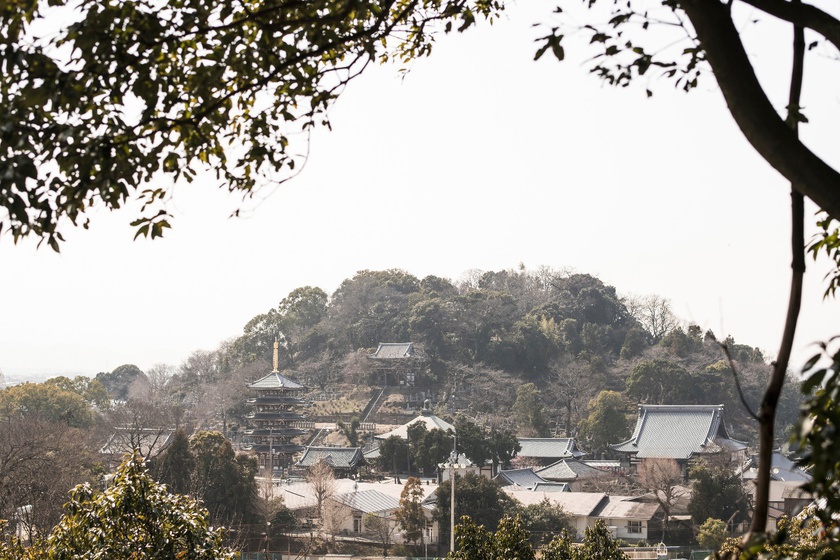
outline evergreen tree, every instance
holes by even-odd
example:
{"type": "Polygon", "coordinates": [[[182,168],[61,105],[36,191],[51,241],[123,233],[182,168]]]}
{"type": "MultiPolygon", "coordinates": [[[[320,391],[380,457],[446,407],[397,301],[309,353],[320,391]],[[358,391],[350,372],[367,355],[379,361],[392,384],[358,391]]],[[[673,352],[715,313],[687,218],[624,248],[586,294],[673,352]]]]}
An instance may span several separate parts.
{"type": "Polygon", "coordinates": [[[190,449],[189,439],[182,428],[175,432],[172,442],[161,456],[152,461],[152,471],[158,481],[166,485],[171,492],[179,494],[188,494],[191,490],[192,477],[196,466],[196,461],[190,449]]]}
{"type": "Polygon", "coordinates": [[[91,560],[105,558],[109,560],[227,560],[233,558],[233,553],[222,546],[222,531],[210,529],[208,512],[199,506],[193,498],[168,493],[165,487],[151,479],[139,456],[135,455],[122,464],[111,488],[101,493],[94,493],[90,485],[81,485],[74,490],[70,502],[65,506],[66,514],[54,530],[38,556],[52,560],[91,560]]]}

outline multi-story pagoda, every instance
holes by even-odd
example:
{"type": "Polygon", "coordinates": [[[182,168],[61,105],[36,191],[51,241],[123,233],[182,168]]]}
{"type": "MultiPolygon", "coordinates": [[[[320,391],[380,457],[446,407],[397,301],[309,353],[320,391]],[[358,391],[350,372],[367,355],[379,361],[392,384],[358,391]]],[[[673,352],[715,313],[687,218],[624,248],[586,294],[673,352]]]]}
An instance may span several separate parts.
{"type": "Polygon", "coordinates": [[[275,340],[274,349],[274,370],[270,373],[247,387],[256,392],[256,396],[250,397],[246,403],[254,409],[246,416],[250,425],[244,432],[250,442],[243,448],[257,454],[261,469],[271,472],[280,467],[289,467],[292,456],[304,450],[304,446],[292,442],[293,438],[306,434],[308,430],[300,428],[300,424],[306,417],[298,411],[303,402],[302,396],[306,387],[280,374],[278,370],[279,343],[275,340]]]}

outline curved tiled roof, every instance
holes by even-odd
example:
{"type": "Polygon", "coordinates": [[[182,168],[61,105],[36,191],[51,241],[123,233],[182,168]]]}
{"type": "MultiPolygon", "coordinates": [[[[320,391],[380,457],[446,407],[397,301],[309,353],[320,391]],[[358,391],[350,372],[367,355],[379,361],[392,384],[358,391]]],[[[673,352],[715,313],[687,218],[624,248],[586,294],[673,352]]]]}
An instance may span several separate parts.
{"type": "Polygon", "coordinates": [[[248,388],[253,389],[305,389],[306,387],[284,376],[278,372],[271,372],[271,373],[249,385],[248,388]]]}
{"type": "Polygon", "coordinates": [[[576,460],[566,460],[564,459],[537,471],[538,475],[547,480],[564,481],[573,481],[578,479],[591,478],[605,475],[605,472],[576,460]]]}
{"type": "Polygon", "coordinates": [[[521,468],[523,469],[501,470],[495,478],[499,484],[503,486],[510,485],[514,485],[526,488],[532,488],[538,483],[547,481],[540,476],[531,468],[521,468]]]}
{"type": "Polygon", "coordinates": [[[579,457],[586,454],[576,448],[574,438],[517,438],[521,448],[517,455],[521,457],[525,457],[555,459],[579,457]]]}
{"type": "Polygon", "coordinates": [[[409,343],[380,343],[375,353],[368,357],[372,359],[396,359],[409,358],[413,356],[413,343],[407,342],[409,343]]]}
{"type": "Polygon", "coordinates": [[[639,415],[634,432],[630,440],[609,446],[615,451],[634,454],[639,458],[662,458],[687,459],[696,454],[716,452],[723,448],[731,450],[741,450],[746,448],[745,444],[729,438],[723,419],[723,405],[639,405],[639,415]]]}
{"type": "Polygon", "coordinates": [[[325,461],[331,466],[335,468],[351,469],[363,462],[364,458],[360,447],[352,447],[348,448],[336,447],[307,447],[303,455],[297,464],[303,467],[309,467],[321,461],[325,461]]]}

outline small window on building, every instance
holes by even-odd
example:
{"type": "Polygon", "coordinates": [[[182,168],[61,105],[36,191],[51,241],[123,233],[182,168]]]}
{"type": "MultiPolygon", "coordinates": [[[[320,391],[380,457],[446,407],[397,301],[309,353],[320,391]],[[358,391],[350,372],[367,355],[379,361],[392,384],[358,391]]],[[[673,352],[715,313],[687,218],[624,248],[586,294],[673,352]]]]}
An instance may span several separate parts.
{"type": "Polygon", "coordinates": [[[628,521],[627,530],[628,533],[633,534],[633,533],[638,534],[642,533],[642,521],[628,521]]]}
{"type": "Polygon", "coordinates": [[[356,533],[361,533],[362,531],[362,518],[360,517],[354,517],[353,520],[353,531],[356,533]]]}

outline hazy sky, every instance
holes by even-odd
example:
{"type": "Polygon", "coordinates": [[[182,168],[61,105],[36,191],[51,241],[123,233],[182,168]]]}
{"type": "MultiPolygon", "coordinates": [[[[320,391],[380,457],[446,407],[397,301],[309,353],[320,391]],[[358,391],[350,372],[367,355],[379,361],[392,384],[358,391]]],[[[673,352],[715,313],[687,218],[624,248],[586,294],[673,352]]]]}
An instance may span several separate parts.
{"type": "MultiPolygon", "coordinates": [[[[222,340],[236,336],[251,317],[270,309],[295,287],[316,284],[329,293],[360,269],[401,268],[420,277],[432,274],[456,279],[469,269],[496,270],[544,265],[593,274],[623,293],[656,294],[669,298],[678,317],[776,354],[786,307],[790,265],[788,185],[751,149],[734,124],[710,75],[695,92],[685,95],[663,79],[650,82],[655,97],[646,99],[645,84],[619,90],[603,87],[575,52],[562,64],[547,55],[535,63],[532,24],[549,11],[527,13],[515,6],[500,23],[439,40],[431,57],[414,63],[403,80],[394,66],[374,67],[350,86],[330,114],[334,131],[317,130],[311,138],[309,161],[300,176],[276,189],[265,189],[259,203],[249,202],[243,218],[227,218],[239,202],[207,178],[178,186],[169,205],[175,216],[173,230],[162,240],[132,240],[135,209],[93,215],[91,230],[67,230],[61,255],[27,241],[14,245],[7,236],[0,240],[0,369],[8,375],[76,373],[90,375],[130,362],[144,369],[159,361],[177,365],[195,349],[214,349],[222,340]]],[[[808,55],[803,105],[810,121],[801,134],[816,151],[837,166],[838,72],[819,48],[808,55]]],[[[810,262],[796,354],[798,362],[811,355],[810,343],[838,334],[836,301],[822,302],[824,266],[810,262]]],[[[754,60],[778,107],[785,106],[789,60],[774,49],[789,42],[789,33],[745,25],[754,60]]]]}

